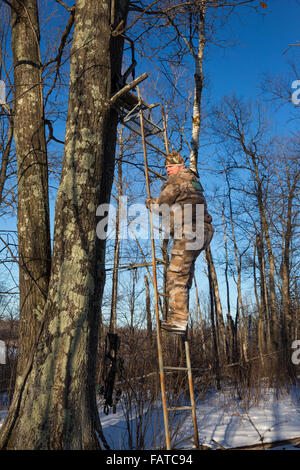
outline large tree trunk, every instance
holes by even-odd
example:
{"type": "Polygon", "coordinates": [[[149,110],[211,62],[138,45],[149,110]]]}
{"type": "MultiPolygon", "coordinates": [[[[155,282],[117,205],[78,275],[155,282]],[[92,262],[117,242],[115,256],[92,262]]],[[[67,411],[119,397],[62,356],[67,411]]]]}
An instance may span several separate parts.
{"type": "Polygon", "coordinates": [[[96,237],[96,208],[109,199],[113,176],[117,116],[108,103],[115,74],[120,72],[122,59],[123,41],[121,37],[112,38],[111,23],[118,25],[121,19],[126,20],[127,0],[116,1],[114,20],[110,21],[110,0],[94,2],[87,0],[76,0],[73,41],[71,55],[69,104],[62,175],[56,202],[55,225],[53,257],[49,292],[37,345],[28,361],[24,375],[18,379],[12,405],[1,431],[0,447],[7,449],[98,449],[100,445],[101,427],[96,404],[95,387],[95,368],[101,299],[104,283],[105,241],[96,237]]]}
{"type": "Polygon", "coordinates": [[[19,332],[20,336],[18,362],[18,374],[22,373],[29,355],[33,348],[40,326],[48,291],[51,262],[50,227],[49,222],[48,181],[47,155],[45,133],[43,94],[41,79],[40,38],[37,0],[13,0],[11,11],[11,39],[14,68],[14,137],[17,155],[18,177],[18,233],[19,255],[20,317],[19,332]]]}

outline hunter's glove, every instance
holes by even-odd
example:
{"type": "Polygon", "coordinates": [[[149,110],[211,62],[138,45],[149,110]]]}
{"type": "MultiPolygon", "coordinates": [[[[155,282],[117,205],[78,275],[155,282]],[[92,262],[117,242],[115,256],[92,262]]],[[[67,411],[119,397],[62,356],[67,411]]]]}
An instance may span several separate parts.
{"type": "Polygon", "coordinates": [[[150,209],[151,204],[152,200],[152,198],[148,198],[145,200],[145,204],[148,209],[150,209]]]}

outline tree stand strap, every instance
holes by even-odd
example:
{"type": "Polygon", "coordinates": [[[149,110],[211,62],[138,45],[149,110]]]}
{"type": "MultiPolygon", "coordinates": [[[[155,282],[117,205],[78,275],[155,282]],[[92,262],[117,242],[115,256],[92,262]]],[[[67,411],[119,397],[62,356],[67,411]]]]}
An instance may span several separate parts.
{"type": "Polygon", "coordinates": [[[123,360],[117,357],[117,355],[120,345],[120,340],[117,334],[108,333],[105,340],[105,348],[104,365],[102,379],[103,377],[104,386],[100,388],[100,393],[103,394],[105,400],[104,409],[104,413],[108,415],[110,407],[113,407],[113,412],[116,413],[116,405],[119,400],[121,396],[121,390],[116,390],[115,394],[115,398],[113,401],[113,396],[116,374],[120,377],[122,376],[123,360]]]}

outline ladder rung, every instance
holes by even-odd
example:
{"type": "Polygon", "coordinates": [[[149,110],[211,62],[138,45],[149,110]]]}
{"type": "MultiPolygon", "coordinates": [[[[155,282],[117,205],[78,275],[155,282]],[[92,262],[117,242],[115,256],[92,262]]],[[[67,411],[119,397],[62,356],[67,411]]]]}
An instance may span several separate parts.
{"type": "Polygon", "coordinates": [[[156,261],[164,264],[167,264],[166,261],[162,260],[163,259],[156,258],[156,261]]]}
{"type": "Polygon", "coordinates": [[[158,294],[162,296],[169,297],[169,294],[161,293],[163,292],[158,292],[158,294]]]}
{"type": "Polygon", "coordinates": [[[174,370],[174,371],[176,370],[187,371],[188,369],[189,368],[181,367],[165,366],[164,365],[164,370],[174,370]]]}
{"type": "Polygon", "coordinates": [[[167,408],[168,411],[183,410],[183,411],[185,410],[189,410],[193,409],[192,406],[184,406],[180,407],[177,407],[167,408]]]}

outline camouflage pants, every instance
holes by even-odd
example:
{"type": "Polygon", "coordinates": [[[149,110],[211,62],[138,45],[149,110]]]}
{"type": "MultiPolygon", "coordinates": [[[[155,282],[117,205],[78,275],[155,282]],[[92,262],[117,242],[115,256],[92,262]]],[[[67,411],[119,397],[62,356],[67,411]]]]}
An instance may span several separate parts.
{"type": "Polygon", "coordinates": [[[171,254],[171,259],[167,273],[167,287],[169,295],[169,312],[168,319],[187,324],[189,313],[189,291],[192,285],[194,272],[195,262],[200,253],[208,246],[211,240],[213,232],[205,232],[205,239],[203,247],[198,250],[187,250],[185,247],[187,242],[191,240],[182,239],[178,240],[174,239],[171,254]]]}

